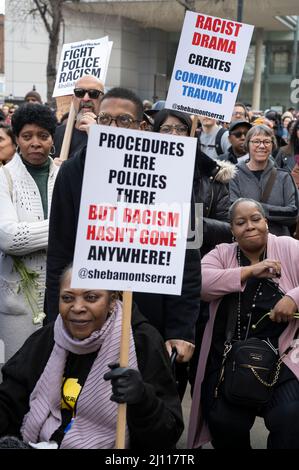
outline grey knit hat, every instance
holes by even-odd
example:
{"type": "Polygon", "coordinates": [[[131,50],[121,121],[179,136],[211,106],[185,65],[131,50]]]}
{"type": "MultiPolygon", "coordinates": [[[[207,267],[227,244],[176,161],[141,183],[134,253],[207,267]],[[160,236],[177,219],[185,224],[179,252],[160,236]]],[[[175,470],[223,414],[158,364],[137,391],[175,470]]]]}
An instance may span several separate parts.
{"type": "Polygon", "coordinates": [[[24,100],[25,102],[29,102],[31,97],[33,99],[35,99],[33,100],[39,103],[42,104],[42,100],[40,94],[34,90],[31,90],[25,95],[24,100]]]}

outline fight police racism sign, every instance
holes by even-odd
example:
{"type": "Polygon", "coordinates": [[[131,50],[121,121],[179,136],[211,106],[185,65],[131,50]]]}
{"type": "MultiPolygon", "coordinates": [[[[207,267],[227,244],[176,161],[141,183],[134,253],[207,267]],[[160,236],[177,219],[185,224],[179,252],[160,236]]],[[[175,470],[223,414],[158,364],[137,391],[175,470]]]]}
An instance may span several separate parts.
{"type": "Polygon", "coordinates": [[[72,94],[75,82],[84,75],[92,75],[105,82],[109,60],[113,43],[106,36],[100,39],[82,41],[74,43],[64,44],[62,49],[55,86],[53,94],[53,97],[58,97],[72,94]]]}

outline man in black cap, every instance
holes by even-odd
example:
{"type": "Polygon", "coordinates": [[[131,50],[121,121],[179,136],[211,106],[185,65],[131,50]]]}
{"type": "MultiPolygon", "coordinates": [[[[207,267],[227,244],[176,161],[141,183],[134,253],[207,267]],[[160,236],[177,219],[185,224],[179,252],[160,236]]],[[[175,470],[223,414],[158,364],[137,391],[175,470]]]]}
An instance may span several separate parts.
{"type": "Polygon", "coordinates": [[[232,163],[237,164],[239,158],[244,156],[246,153],[244,146],[246,135],[248,131],[252,126],[249,122],[244,120],[240,121],[233,121],[230,125],[229,130],[229,134],[228,138],[231,145],[225,153],[219,156],[219,160],[226,160],[232,163]]]}

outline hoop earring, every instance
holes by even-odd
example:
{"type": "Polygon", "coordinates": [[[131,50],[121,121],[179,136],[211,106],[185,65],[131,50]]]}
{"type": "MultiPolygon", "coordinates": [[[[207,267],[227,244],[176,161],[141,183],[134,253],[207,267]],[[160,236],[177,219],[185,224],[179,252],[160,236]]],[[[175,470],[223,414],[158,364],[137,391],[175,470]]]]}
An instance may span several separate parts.
{"type": "Polygon", "coordinates": [[[115,313],[116,307],[116,300],[118,299],[114,299],[110,304],[108,312],[108,317],[109,317],[115,313]]]}
{"type": "Polygon", "coordinates": [[[110,305],[108,313],[109,316],[113,314],[115,310],[116,302],[119,298],[118,294],[119,293],[115,292],[111,295],[110,300],[110,305]]]}
{"type": "Polygon", "coordinates": [[[53,144],[52,144],[49,154],[50,157],[53,157],[55,155],[56,151],[55,145],[53,144]]]}

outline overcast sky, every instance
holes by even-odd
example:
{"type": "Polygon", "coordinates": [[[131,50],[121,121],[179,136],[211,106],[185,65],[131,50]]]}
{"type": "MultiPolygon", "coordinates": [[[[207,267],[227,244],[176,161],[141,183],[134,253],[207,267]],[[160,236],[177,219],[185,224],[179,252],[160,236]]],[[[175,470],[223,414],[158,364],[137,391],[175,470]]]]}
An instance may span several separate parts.
{"type": "Polygon", "coordinates": [[[4,13],[5,0],[0,0],[0,14],[3,13],[4,13]]]}

